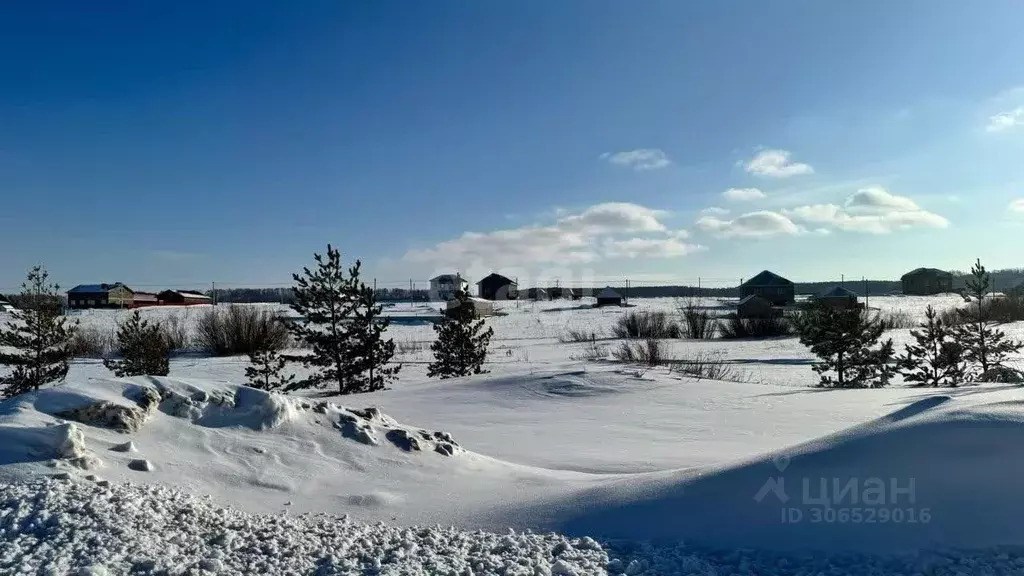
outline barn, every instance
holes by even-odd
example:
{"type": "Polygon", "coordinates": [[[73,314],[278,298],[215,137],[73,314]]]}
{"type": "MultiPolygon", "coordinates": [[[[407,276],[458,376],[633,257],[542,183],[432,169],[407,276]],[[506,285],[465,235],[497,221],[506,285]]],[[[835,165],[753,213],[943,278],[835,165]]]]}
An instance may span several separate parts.
{"type": "Polygon", "coordinates": [[[477,283],[479,297],[488,300],[514,300],[518,298],[518,293],[517,282],[496,273],[491,273],[477,283]]]}
{"type": "Polygon", "coordinates": [[[157,297],[160,305],[189,305],[212,304],[211,298],[197,291],[183,290],[166,290],[159,293],[157,297]]]}
{"type": "Polygon", "coordinates": [[[861,307],[859,303],[857,294],[847,288],[840,286],[836,286],[818,296],[815,301],[828,307],[840,309],[853,309],[861,307]]]}
{"type": "Polygon", "coordinates": [[[740,300],[737,309],[737,316],[740,318],[769,318],[775,316],[775,310],[770,302],[760,296],[752,294],[740,300]]]}
{"type": "Polygon", "coordinates": [[[133,308],[145,307],[158,305],[159,303],[157,294],[145,292],[135,292],[134,295],[132,305],[133,308]]]}
{"type": "Polygon", "coordinates": [[[905,295],[917,295],[926,296],[953,292],[953,275],[949,272],[934,268],[925,268],[921,267],[909,272],[901,276],[902,290],[905,295]]]}
{"type": "Polygon", "coordinates": [[[86,284],[78,285],[67,292],[68,307],[72,309],[107,308],[131,308],[134,300],[134,291],[120,282],[109,284],[105,283],[99,284],[86,284]]]}
{"type": "Polygon", "coordinates": [[[480,317],[489,316],[494,314],[494,307],[493,302],[480,298],[470,296],[462,299],[453,299],[448,301],[446,305],[446,312],[449,314],[460,307],[465,308],[471,308],[475,317],[480,317]]]}
{"type": "Polygon", "coordinates": [[[606,287],[598,293],[596,305],[599,307],[604,306],[621,306],[623,299],[621,295],[610,287],[606,287]]]}
{"type": "Polygon", "coordinates": [[[550,296],[548,291],[542,288],[535,288],[537,287],[527,289],[526,294],[527,299],[532,300],[549,300],[550,296]]]}
{"type": "Polygon", "coordinates": [[[774,306],[785,306],[795,302],[795,283],[770,271],[765,270],[741,284],[739,288],[741,300],[752,295],[760,296],[774,306]]]}

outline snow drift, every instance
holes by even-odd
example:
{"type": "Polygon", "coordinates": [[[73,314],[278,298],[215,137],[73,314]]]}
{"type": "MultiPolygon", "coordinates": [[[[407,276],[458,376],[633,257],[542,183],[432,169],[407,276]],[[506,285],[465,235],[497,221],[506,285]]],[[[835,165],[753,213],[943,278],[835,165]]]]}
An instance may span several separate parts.
{"type": "Polygon", "coordinates": [[[940,394],[922,399],[873,422],[735,466],[712,469],[670,471],[629,478],[577,494],[560,502],[546,502],[524,514],[528,517],[547,517],[542,526],[567,533],[647,540],[682,540],[710,545],[780,550],[803,549],[870,551],[903,551],[948,546],[978,548],[996,545],[1024,545],[1024,500],[1018,487],[1024,484],[1024,464],[1017,455],[1024,440],[1024,401],[973,403],[940,394]]]}

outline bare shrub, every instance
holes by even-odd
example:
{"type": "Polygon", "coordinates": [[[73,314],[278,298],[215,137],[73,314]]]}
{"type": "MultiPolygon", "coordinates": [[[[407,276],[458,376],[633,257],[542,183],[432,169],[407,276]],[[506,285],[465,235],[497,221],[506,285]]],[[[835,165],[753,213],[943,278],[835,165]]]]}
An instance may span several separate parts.
{"type": "Polygon", "coordinates": [[[412,340],[405,340],[403,341],[396,342],[396,348],[398,353],[403,355],[414,354],[421,352],[425,349],[425,345],[423,342],[412,340]]]}
{"type": "Polygon", "coordinates": [[[699,380],[702,379],[741,382],[748,382],[749,380],[744,373],[725,361],[724,354],[705,351],[698,351],[695,356],[674,360],[670,365],[670,371],[693,377],[699,380]]]}
{"type": "Polygon", "coordinates": [[[666,338],[681,338],[682,330],[678,323],[672,320],[666,312],[660,311],[631,311],[618,319],[612,330],[613,336],[617,338],[645,338],[649,339],[666,338]]]}
{"type": "Polygon", "coordinates": [[[766,338],[792,335],[793,331],[792,321],[780,316],[776,316],[764,318],[741,318],[735,315],[730,315],[724,322],[720,323],[719,332],[722,338],[727,339],[752,338],[766,338]]]}
{"type": "MultiPolygon", "coordinates": [[[[909,329],[918,327],[918,323],[910,313],[902,310],[891,310],[887,311],[879,311],[873,314],[876,321],[880,323],[885,331],[896,329],[909,329]]],[[[865,315],[873,313],[865,311],[865,315]]]]}
{"type": "Polygon", "coordinates": [[[669,355],[667,349],[661,341],[655,338],[647,338],[642,340],[621,342],[618,347],[612,351],[612,355],[615,360],[626,363],[639,364],[650,366],[659,366],[674,361],[669,355]]]}
{"type": "Polygon", "coordinates": [[[570,359],[576,361],[591,361],[606,360],[609,356],[608,344],[599,344],[595,338],[586,342],[580,347],[579,352],[570,354],[570,359]]]}
{"type": "Polygon", "coordinates": [[[195,343],[198,348],[216,356],[227,356],[253,353],[266,350],[280,350],[288,346],[289,338],[284,319],[272,311],[255,306],[240,304],[233,304],[225,308],[213,307],[206,310],[200,315],[195,333],[195,343]]]}
{"type": "Polygon", "coordinates": [[[595,331],[588,331],[580,329],[570,329],[558,338],[561,343],[578,343],[589,342],[601,337],[599,333],[595,331]]]}
{"type": "Polygon", "coordinates": [[[104,358],[117,352],[118,348],[115,334],[111,331],[104,331],[98,328],[89,326],[80,326],[73,331],[69,347],[69,351],[72,357],[79,358],[104,358]]]}
{"type": "MultiPolygon", "coordinates": [[[[1024,320],[1024,295],[1011,294],[1006,296],[986,298],[981,305],[980,316],[986,321],[998,323],[1010,323],[1024,320]]],[[[977,322],[979,318],[979,310],[976,302],[959,307],[951,307],[940,311],[937,316],[945,325],[956,326],[966,322],[977,322]]]]}
{"type": "Polygon", "coordinates": [[[171,352],[175,352],[188,349],[191,343],[190,332],[188,325],[184,320],[181,315],[175,313],[168,316],[159,323],[161,333],[166,341],[171,352]]]}
{"type": "Polygon", "coordinates": [[[678,308],[682,321],[683,336],[690,339],[714,339],[719,329],[719,321],[706,309],[701,307],[699,299],[689,298],[681,303],[678,308]]]}

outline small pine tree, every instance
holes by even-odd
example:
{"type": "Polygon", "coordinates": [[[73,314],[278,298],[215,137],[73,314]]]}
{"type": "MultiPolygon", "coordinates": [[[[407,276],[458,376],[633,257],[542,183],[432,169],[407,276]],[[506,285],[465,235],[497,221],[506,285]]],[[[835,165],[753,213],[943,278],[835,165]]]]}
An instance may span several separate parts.
{"type": "MultiPolygon", "coordinates": [[[[431,345],[435,361],[428,366],[428,377],[438,377],[442,379],[485,373],[482,367],[487,355],[489,342],[493,334],[493,329],[485,326],[485,322],[482,318],[474,322],[476,318],[474,308],[469,305],[462,305],[449,310],[447,317],[433,326],[438,338],[431,345]]],[[[468,297],[463,291],[454,296],[460,303],[464,303],[468,297]]]]}
{"type": "Polygon", "coordinates": [[[286,389],[293,385],[295,380],[295,375],[287,375],[283,373],[288,360],[273,349],[262,349],[249,353],[249,359],[250,363],[244,372],[250,387],[268,391],[273,390],[286,389]]]}
{"type": "Polygon", "coordinates": [[[170,352],[169,343],[158,325],[142,319],[140,313],[136,310],[118,328],[117,337],[122,360],[104,360],[104,365],[118,377],[126,377],[146,375],[155,376],[166,376],[169,372],[169,360],[170,352]]]}
{"type": "Polygon", "coordinates": [[[38,390],[42,385],[64,379],[69,371],[70,346],[76,324],[72,324],[63,316],[58,285],[49,283],[48,274],[41,266],[35,266],[29,271],[19,299],[19,308],[13,312],[13,321],[8,321],[0,330],[0,364],[12,368],[10,373],[0,377],[0,393],[5,397],[11,397],[32,390],[38,390]]]}
{"type": "Polygon", "coordinates": [[[888,340],[875,348],[884,330],[882,323],[858,309],[841,309],[820,305],[800,316],[794,323],[801,343],[810,348],[811,352],[823,360],[812,368],[820,375],[820,387],[850,388],[887,386],[894,372],[890,364],[894,354],[892,340],[888,340]]]}
{"type": "Polygon", "coordinates": [[[954,331],[954,337],[964,350],[966,359],[974,367],[970,377],[978,377],[987,378],[995,368],[1003,368],[1008,356],[1024,348],[1024,343],[1007,339],[1004,332],[995,327],[996,323],[989,320],[985,300],[991,290],[990,276],[978,259],[972,268],[971,276],[967,278],[965,291],[963,296],[969,308],[957,311],[961,321],[954,331]]]}
{"type": "Polygon", "coordinates": [[[296,339],[312,349],[311,354],[296,358],[313,371],[306,380],[292,384],[289,388],[325,387],[330,384],[337,384],[339,395],[383,389],[386,382],[394,378],[400,366],[386,367],[394,355],[394,344],[392,340],[383,340],[382,335],[387,326],[387,322],[376,323],[383,307],[377,305],[374,293],[359,280],[361,262],[357,260],[346,276],[341,264],[339,251],[328,245],[326,259],[318,253],[313,255],[318,267],[313,271],[305,267],[302,275],[293,273],[295,301],[291,308],[305,321],[288,323],[289,329],[296,339]]]}
{"type": "Polygon", "coordinates": [[[966,367],[963,348],[953,337],[953,330],[943,322],[931,305],[926,308],[926,319],[919,330],[913,330],[909,333],[916,341],[915,345],[905,344],[905,354],[898,359],[898,365],[902,371],[905,381],[932,387],[948,386],[955,387],[965,380],[966,367]]]}
{"type": "Polygon", "coordinates": [[[361,262],[357,260],[354,266],[349,269],[349,276],[345,291],[346,298],[355,303],[351,315],[351,321],[347,326],[349,341],[349,367],[347,378],[349,390],[363,392],[381,390],[385,388],[386,384],[396,379],[401,365],[389,365],[394,357],[396,348],[393,339],[384,340],[383,335],[390,324],[390,319],[381,316],[383,307],[377,303],[375,291],[361,282],[360,277],[361,262]]]}

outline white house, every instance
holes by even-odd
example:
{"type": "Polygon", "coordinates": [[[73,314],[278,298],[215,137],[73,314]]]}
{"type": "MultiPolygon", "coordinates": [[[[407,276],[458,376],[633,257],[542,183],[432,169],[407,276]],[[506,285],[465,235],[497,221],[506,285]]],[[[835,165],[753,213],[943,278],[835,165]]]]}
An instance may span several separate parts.
{"type": "Polygon", "coordinates": [[[430,296],[431,300],[436,300],[445,301],[449,300],[460,290],[468,293],[469,289],[469,285],[468,281],[457,274],[444,274],[436,276],[430,280],[430,296]]]}

